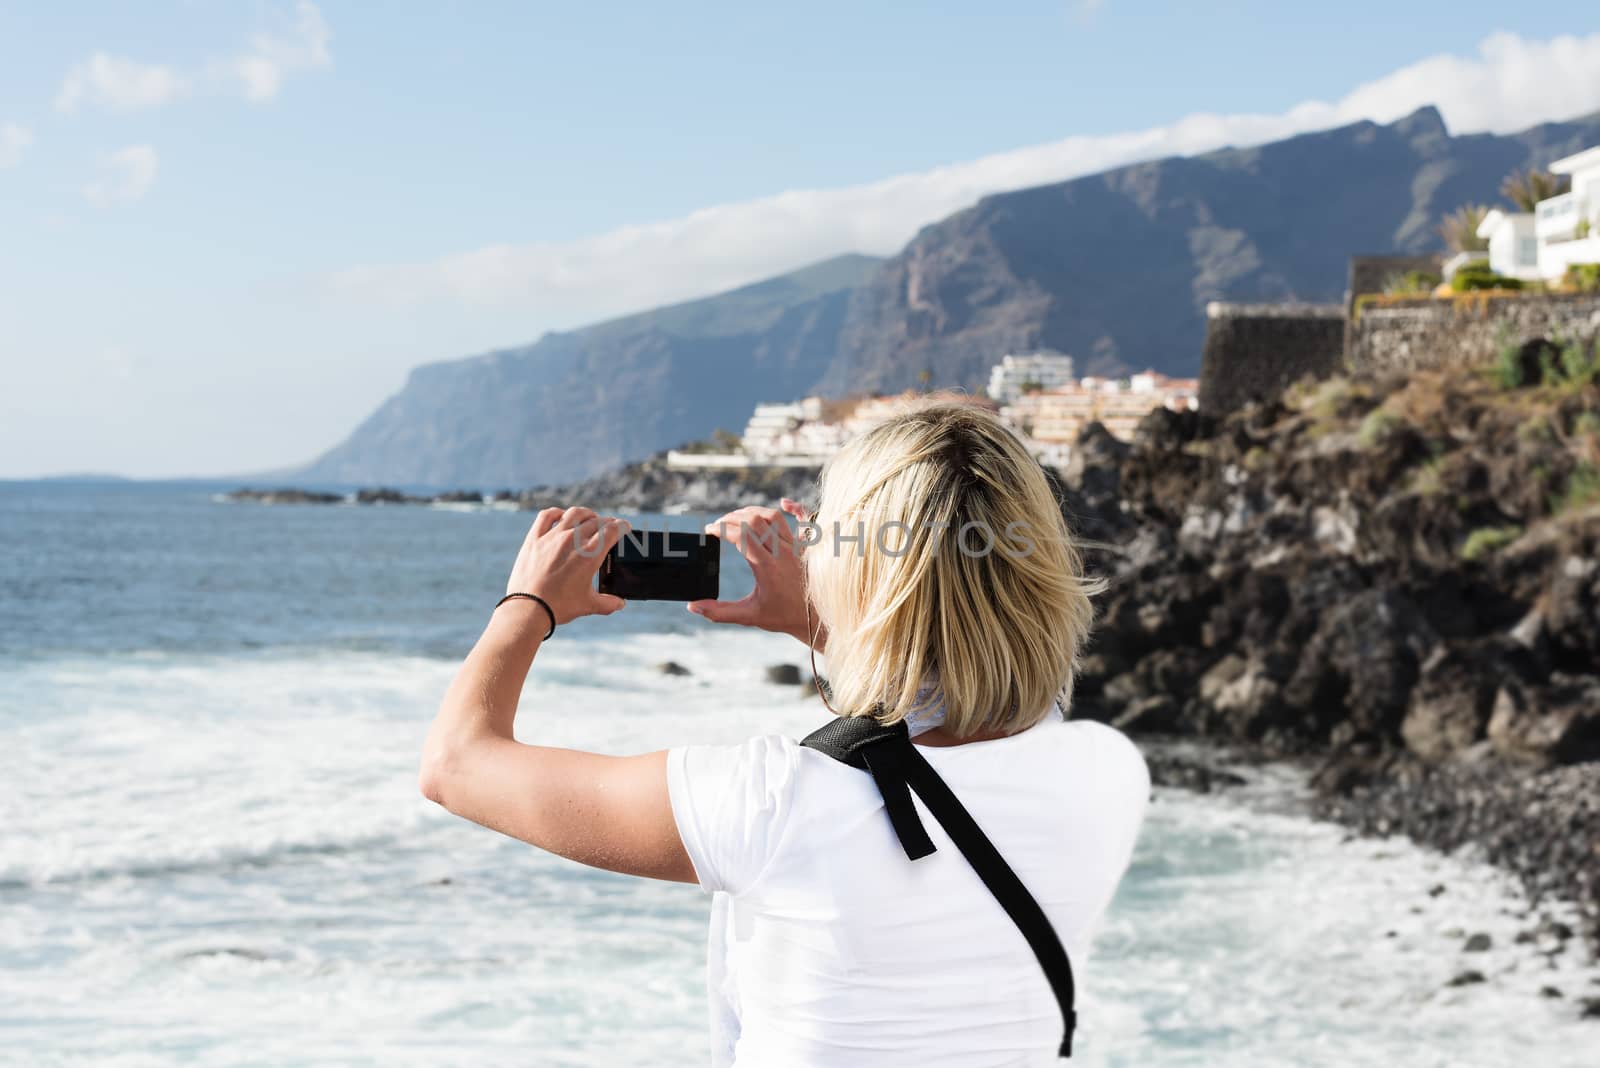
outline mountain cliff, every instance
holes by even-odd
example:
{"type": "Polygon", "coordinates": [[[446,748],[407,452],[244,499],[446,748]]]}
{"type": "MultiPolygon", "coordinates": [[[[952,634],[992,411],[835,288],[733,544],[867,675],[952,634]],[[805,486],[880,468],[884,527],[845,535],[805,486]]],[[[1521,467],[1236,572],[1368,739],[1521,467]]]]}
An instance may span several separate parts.
{"type": "Polygon", "coordinates": [[[1427,107],[1390,125],[1363,122],[1256,147],[1137,164],[1070,181],[988,197],[923,231],[890,261],[844,257],[724,294],[543,338],[530,346],[417,368],[404,388],[333,450],[295,475],[308,481],[493,487],[572,482],[745,420],[753,403],[805,394],[902,389],[922,383],[980,388],[990,364],[1007,351],[1046,346],[1076,355],[1081,371],[1115,372],[1148,366],[1171,373],[1194,374],[1204,333],[1204,306],[1209,300],[1339,300],[1352,253],[1428,251],[1439,244],[1434,228],[1441,217],[1466,201],[1492,203],[1504,176],[1600,142],[1600,114],[1512,134],[1450,136],[1436,110],[1427,107]]]}
{"type": "Polygon", "coordinates": [[[569,481],[615,467],[680,442],[703,438],[716,426],[740,430],[754,403],[796,397],[815,383],[820,370],[832,356],[851,293],[881,261],[850,254],[726,293],[566,332],[547,334],[532,345],[416,368],[402,387],[342,443],[294,476],[311,482],[497,487],[569,481]]]}
{"type": "Polygon", "coordinates": [[[1339,301],[1344,290],[1347,258],[1354,253],[1433,251],[1440,244],[1435,229],[1441,217],[1465,202],[1493,203],[1505,175],[1600,143],[1600,116],[1534,127],[1519,134],[1450,136],[1435,108],[1425,108],[1388,126],[1364,122],[1256,147],[1137,164],[1074,180],[990,197],[923,231],[853,296],[838,355],[821,382],[824,391],[906,388],[926,370],[935,384],[981,386],[996,355],[1041,346],[1074,354],[1081,372],[1113,373],[1147,367],[1190,376],[1198,370],[1207,301],[1339,301]]]}

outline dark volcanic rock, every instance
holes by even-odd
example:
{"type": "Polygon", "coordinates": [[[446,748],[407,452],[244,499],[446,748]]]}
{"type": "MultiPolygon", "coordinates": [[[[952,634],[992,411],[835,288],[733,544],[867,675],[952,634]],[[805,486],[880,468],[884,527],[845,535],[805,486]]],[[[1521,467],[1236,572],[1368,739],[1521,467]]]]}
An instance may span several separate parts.
{"type": "Polygon", "coordinates": [[[1178,730],[1181,723],[1181,706],[1171,695],[1157,694],[1137,701],[1114,719],[1112,723],[1117,728],[1131,734],[1170,733],[1178,730]]]}
{"type": "Polygon", "coordinates": [[[1505,665],[1494,658],[1485,658],[1477,649],[1440,647],[1423,666],[1418,684],[1411,692],[1408,710],[1401,726],[1401,736],[1409,748],[1427,761],[1439,762],[1454,756],[1484,738],[1497,691],[1505,676],[1505,665]]]}
{"type": "Polygon", "coordinates": [[[1486,375],[1421,372],[1409,378],[1334,380],[1216,419],[1152,416],[1129,446],[1092,433],[1064,479],[1115,549],[1088,557],[1109,580],[1080,693],[1089,713],[1138,732],[1188,734],[1250,743],[1260,751],[1309,758],[1321,813],[1375,834],[1399,833],[1448,851],[1471,845],[1519,876],[1532,895],[1577,901],[1588,937],[1600,946],[1600,516],[1598,508],[1564,507],[1544,472],[1573,471],[1574,456],[1600,456],[1600,381],[1570,389],[1577,403],[1549,390],[1502,390],[1486,375]],[[1537,497],[1517,489],[1519,481],[1543,487],[1537,497]],[[1557,425],[1568,438],[1536,430],[1557,425]]]}
{"type": "Polygon", "coordinates": [[[268,504],[332,504],[341,502],[344,498],[337,494],[323,493],[291,488],[265,489],[240,488],[225,495],[227,500],[237,502],[248,502],[268,504]]]}
{"type": "Polygon", "coordinates": [[[769,665],[765,670],[765,677],[767,682],[780,685],[799,685],[803,680],[801,672],[798,666],[786,663],[782,664],[769,665]]]}
{"type": "Polygon", "coordinates": [[[1513,760],[1541,766],[1557,763],[1575,763],[1600,759],[1600,678],[1556,675],[1543,687],[1525,686],[1511,680],[1497,692],[1487,729],[1488,737],[1495,750],[1513,760]]]}
{"type": "Polygon", "coordinates": [[[427,502],[428,498],[408,495],[396,489],[385,487],[365,488],[358,490],[355,496],[356,504],[419,504],[427,502]]]}
{"type": "Polygon", "coordinates": [[[1180,788],[1199,793],[1209,793],[1213,790],[1242,785],[1246,782],[1244,778],[1232,772],[1173,755],[1156,753],[1147,755],[1147,763],[1153,785],[1180,788]]]}

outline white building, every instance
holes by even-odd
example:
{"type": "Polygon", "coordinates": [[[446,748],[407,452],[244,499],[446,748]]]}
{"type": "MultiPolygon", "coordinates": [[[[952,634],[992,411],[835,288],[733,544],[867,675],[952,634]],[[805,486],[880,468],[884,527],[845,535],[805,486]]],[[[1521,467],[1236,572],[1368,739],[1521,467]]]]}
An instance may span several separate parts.
{"type": "Polygon", "coordinates": [[[1484,218],[1477,235],[1489,239],[1489,264],[1496,273],[1525,280],[1559,281],[1573,264],[1600,263],[1600,145],[1551,163],[1550,172],[1571,177],[1571,191],[1539,202],[1531,214],[1493,210],[1484,218]]]}
{"type": "Polygon", "coordinates": [[[742,441],[744,452],[752,457],[758,457],[777,451],[777,443],[796,428],[804,419],[803,402],[757,404],[743,432],[742,441]]]}
{"type": "Polygon", "coordinates": [[[808,397],[796,402],[757,404],[741,438],[743,451],[754,464],[821,464],[842,445],[845,436],[837,425],[824,419],[824,400],[819,397],[808,397]]]}
{"type": "Polygon", "coordinates": [[[1549,169],[1552,173],[1571,176],[1571,191],[1540,202],[1536,205],[1536,228],[1540,249],[1540,268],[1546,278],[1559,278],[1573,264],[1600,263],[1600,145],[1552,163],[1549,169]]]}
{"type": "Polygon", "coordinates": [[[1490,268],[1498,275],[1526,280],[1541,279],[1539,244],[1535,228],[1535,214],[1512,212],[1494,209],[1485,216],[1477,231],[1477,236],[1488,239],[1488,260],[1490,268]]]}
{"type": "Polygon", "coordinates": [[[987,391],[990,398],[1000,404],[1010,404],[1023,394],[1025,385],[1043,390],[1053,389],[1071,383],[1074,378],[1074,364],[1071,357],[1051,352],[1040,352],[1031,354],[1005,355],[992,369],[987,391]]]}

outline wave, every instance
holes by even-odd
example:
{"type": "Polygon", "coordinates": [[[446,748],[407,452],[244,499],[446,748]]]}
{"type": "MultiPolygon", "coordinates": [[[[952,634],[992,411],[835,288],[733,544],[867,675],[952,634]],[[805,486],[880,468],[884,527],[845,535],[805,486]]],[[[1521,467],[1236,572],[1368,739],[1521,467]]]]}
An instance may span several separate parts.
{"type": "MultiPolygon", "coordinates": [[[[416,764],[427,725],[455,670],[455,661],[361,653],[281,654],[79,658],[15,665],[0,677],[0,746],[15,769],[0,800],[0,888],[213,872],[389,847],[455,824],[416,792],[416,764]]],[[[736,741],[754,734],[808,729],[822,711],[797,688],[766,684],[762,668],[778,659],[799,663],[798,644],[781,636],[729,631],[712,634],[646,634],[550,642],[524,691],[519,738],[625,754],[695,742],[736,741]],[[688,668],[687,676],[664,675],[657,666],[668,659],[688,668]]]]}
{"type": "Polygon", "coordinates": [[[0,891],[35,889],[46,886],[88,883],[118,879],[156,879],[174,876],[266,869],[302,858],[354,855],[394,846],[402,837],[395,833],[380,833],[324,842],[292,841],[261,849],[221,848],[209,855],[198,855],[187,858],[171,857],[143,863],[135,862],[74,868],[59,871],[0,869],[0,891]]]}

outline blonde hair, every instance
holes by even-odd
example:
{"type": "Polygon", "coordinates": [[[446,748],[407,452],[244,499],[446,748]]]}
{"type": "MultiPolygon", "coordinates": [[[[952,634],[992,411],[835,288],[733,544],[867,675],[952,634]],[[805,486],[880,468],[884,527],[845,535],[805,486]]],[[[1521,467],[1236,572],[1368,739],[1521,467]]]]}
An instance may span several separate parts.
{"type": "Polygon", "coordinates": [[[944,730],[961,739],[990,729],[1011,734],[1038,723],[1058,699],[1068,709],[1077,656],[1093,621],[1090,598],[1101,586],[1083,576],[1081,560],[1044,473],[1013,433],[994,414],[974,406],[943,402],[914,407],[861,434],[836,455],[822,472],[817,540],[805,553],[809,597],[826,629],[827,675],[835,707],[845,714],[872,714],[887,725],[940,698],[946,707],[944,730]],[[936,679],[933,697],[918,690],[936,679]]]}

